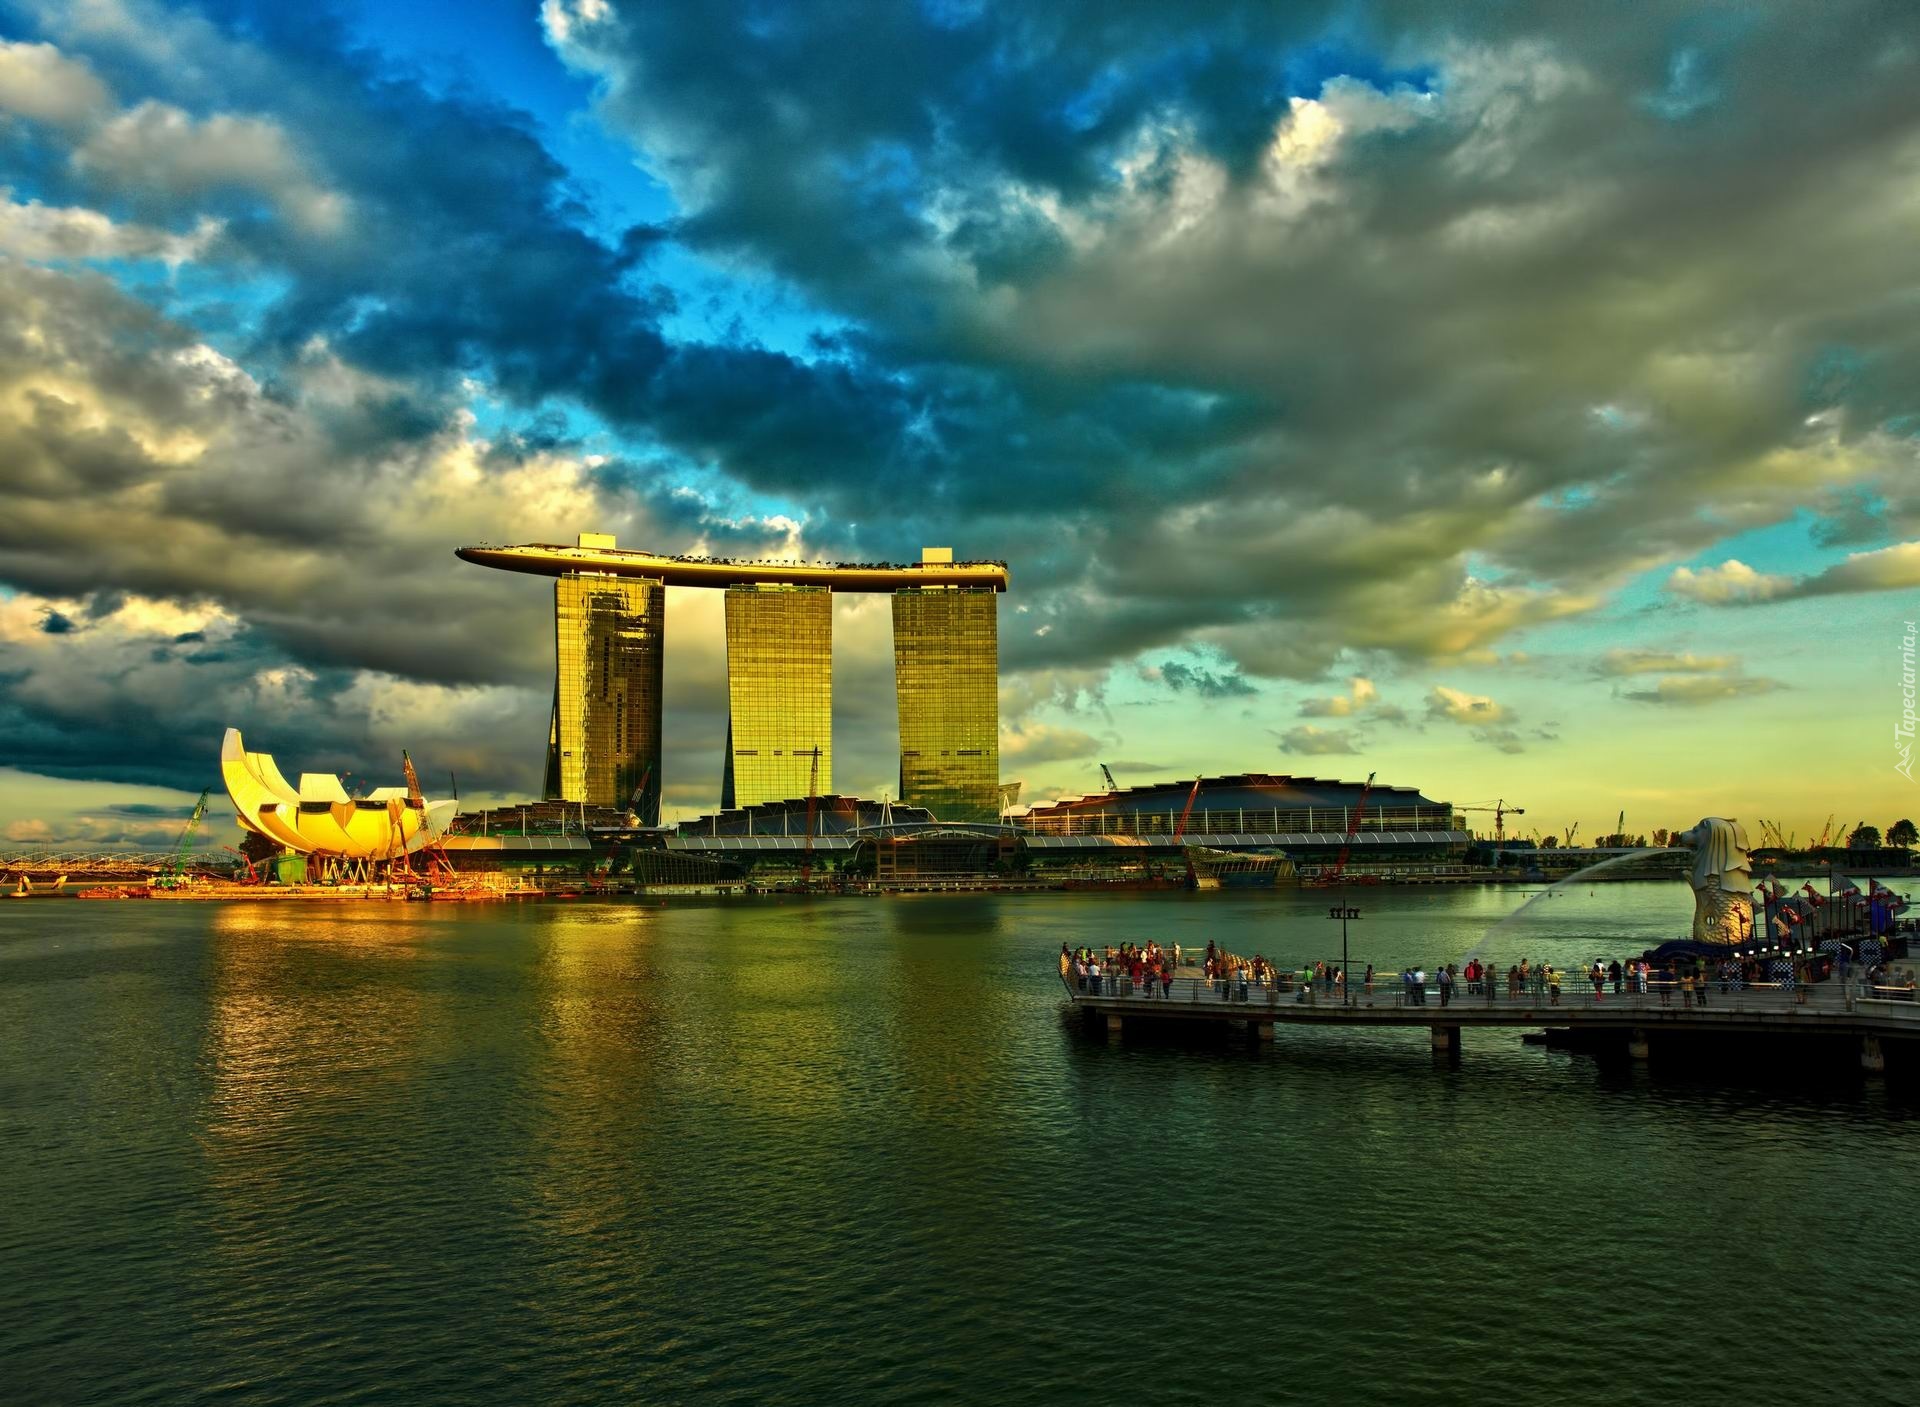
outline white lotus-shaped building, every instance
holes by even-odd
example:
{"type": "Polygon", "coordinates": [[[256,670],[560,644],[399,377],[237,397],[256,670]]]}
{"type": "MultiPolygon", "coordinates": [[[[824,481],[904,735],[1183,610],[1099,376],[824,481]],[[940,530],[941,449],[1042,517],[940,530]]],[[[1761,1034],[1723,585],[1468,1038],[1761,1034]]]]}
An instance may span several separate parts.
{"type": "Polygon", "coordinates": [[[229,727],[224,736],[221,755],[222,776],[241,824],[295,853],[353,860],[380,860],[398,857],[441,837],[458,804],[453,801],[412,801],[405,787],[381,787],[362,798],[350,798],[337,775],[302,773],[297,790],[288,783],[270,754],[246,752],[240,731],[229,727]]]}

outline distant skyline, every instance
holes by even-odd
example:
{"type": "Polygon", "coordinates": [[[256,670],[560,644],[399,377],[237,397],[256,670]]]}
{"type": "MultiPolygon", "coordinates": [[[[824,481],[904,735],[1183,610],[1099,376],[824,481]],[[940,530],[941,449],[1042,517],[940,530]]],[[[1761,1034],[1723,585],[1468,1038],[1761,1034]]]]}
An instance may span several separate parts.
{"type": "MultiPolygon", "coordinates": [[[[161,843],[207,784],[229,723],[288,767],[396,780],[401,748],[476,804],[539,794],[553,667],[550,589],[457,562],[455,546],[608,534],[660,552],[911,562],[927,544],[1012,564],[1001,612],[1001,771],[1033,799],[1122,785],[1244,770],[1386,780],[1450,802],[1523,805],[1521,831],[1648,832],[1719,813],[1800,832],[1920,816],[1895,735],[1913,709],[1911,624],[1920,609],[1920,10],[1907,3],[1314,3],[687,5],[568,0],[392,6],[0,0],[0,844],[161,843]]],[[[670,587],[664,807],[689,816],[718,802],[727,703],[718,596],[670,587]]],[[[835,598],[834,783],[844,793],[892,791],[897,750],[886,600],[835,598]]]]}

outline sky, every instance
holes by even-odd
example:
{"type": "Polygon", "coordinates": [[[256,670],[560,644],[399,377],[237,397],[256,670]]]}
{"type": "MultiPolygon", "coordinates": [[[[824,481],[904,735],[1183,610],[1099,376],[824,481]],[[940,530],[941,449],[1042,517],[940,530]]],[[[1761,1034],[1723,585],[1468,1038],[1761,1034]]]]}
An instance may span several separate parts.
{"type": "MultiPolygon", "coordinates": [[[[0,844],[156,844],[210,784],[226,725],[284,766],[396,782],[401,748],[471,805],[538,793],[552,683],[551,597],[544,582],[460,564],[455,546],[616,533],[622,544],[680,553],[912,561],[926,544],[1011,563],[1001,619],[1002,772],[1032,799],[1097,790],[1102,761],[1127,785],[1246,770],[1380,780],[1458,803],[1524,806],[1520,831],[1651,832],[1717,813],[1798,833],[1920,813],[1902,757],[1903,641],[1920,609],[1920,10],[1903,0],[1641,4],[1070,0],[647,4],[600,0],[381,4],[0,0],[0,844]]],[[[690,818],[717,800],[725,718],[718,598],[676,588],[669,599],[665,805],[690,818]]],[[[886,601],[837,600],[834,788],[873,796],[893,786],[897,751],[886,601]]]]}

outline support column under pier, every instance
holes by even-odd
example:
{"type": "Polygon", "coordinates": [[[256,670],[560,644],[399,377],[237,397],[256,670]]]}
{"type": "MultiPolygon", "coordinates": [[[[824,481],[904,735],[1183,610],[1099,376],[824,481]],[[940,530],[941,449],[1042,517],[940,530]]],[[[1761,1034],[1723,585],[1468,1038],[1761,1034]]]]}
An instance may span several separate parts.
{"type": "Polygon", "coordinates": [[[1106,1030],[1110,1039],[1117,1039],[1121,1036],[1123,1029],[1123,1019],[1121,1015],[1111,1012],[1106,1014],[1105,1019],[1106,1030]]]}
{"type": "Polygon", "coordinates": [[[1870,1073],[1884,1073],[1886,1066],[1884,1051],[1879,1037],[1867,1036],[1861,1038],[1860,1062],[1863,1070],[1870,1073]]]}
{"type": "Polygon", "coordinates": [[[1645,1031],[1636,1028],[1630,1032],[1627,1047],[1628,1053],[1631,1059],[1644,1062],[1649,1059],[1649,1046],[1645,1031]]]}
{"type": "Polygon", "coordinates": [[[1455,1053],[1459,1048],[1459,1032],[1457,1027],[1437,1025],[1431,1028],[1431,1042],[1434,1052],[1455,1053]]]}
{"type": "Polygon", "coordinates": [[[1271,1042],[1274,1038],[1274,1024],[1270,1021],[1256,1021],[1252,1024],[1252,1032],[1256,1040],[1263,1042],[1271,1042]]]}

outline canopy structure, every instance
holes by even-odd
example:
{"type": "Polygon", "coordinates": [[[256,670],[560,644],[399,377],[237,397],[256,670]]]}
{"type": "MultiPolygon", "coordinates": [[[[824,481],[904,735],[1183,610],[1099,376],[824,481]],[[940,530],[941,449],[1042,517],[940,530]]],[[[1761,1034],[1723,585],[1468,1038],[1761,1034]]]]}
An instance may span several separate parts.
{"type": "Polygon", "coordinates": [[[554,577],[583,573],[645,578],[669,585],[720,588],[767,584],[820,586],[834,592],[894,592],[908,588],[968,587],[1007,591],[1009,576],[1007,564],[996,561],[953,562],[947,549],[930,549],[931,556],[919,563],[837,563],[695,557],[616,548],[612,536],[582,533],[578,544],[473,545],[456,548],[456,557],[490,568],[554,577]]]}
{"type": "Polygon", "coordinates": [[[221,753],[221,774],[241,825],[296,854],[353,860],[378,860],[396,857],[417,849],[442,835],[457,808],[454,801],[413,800],[405,787],[382,787],[361,798],[350,797],[336,774],[302,773],[298,789],[289,784],[271,755],[246,751],[240,730],[229,727],[224,735],[221,753]]]}

